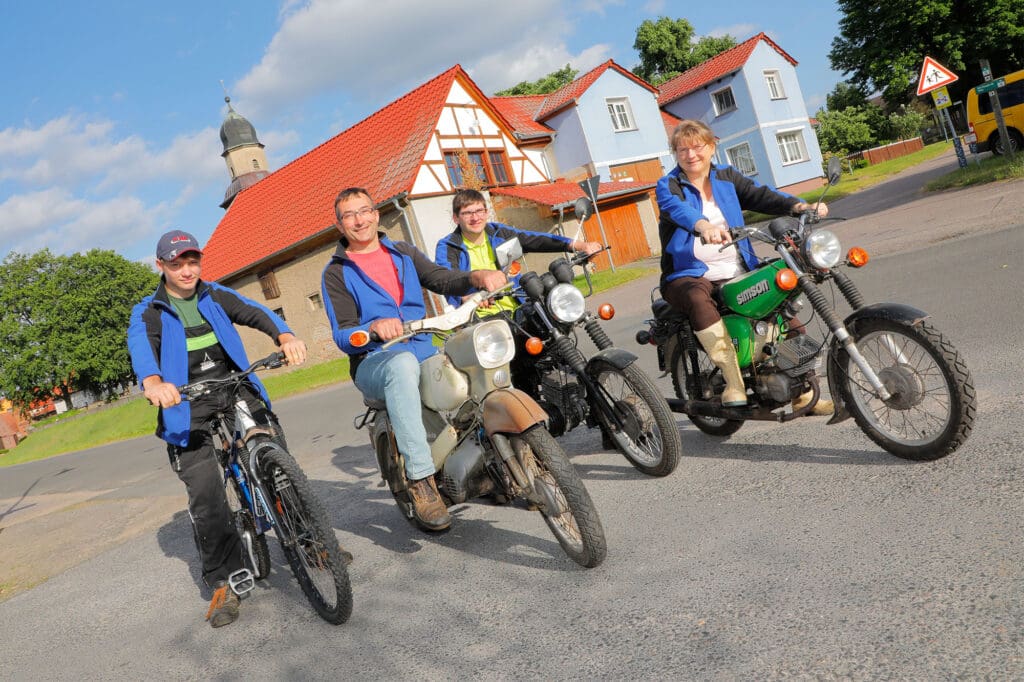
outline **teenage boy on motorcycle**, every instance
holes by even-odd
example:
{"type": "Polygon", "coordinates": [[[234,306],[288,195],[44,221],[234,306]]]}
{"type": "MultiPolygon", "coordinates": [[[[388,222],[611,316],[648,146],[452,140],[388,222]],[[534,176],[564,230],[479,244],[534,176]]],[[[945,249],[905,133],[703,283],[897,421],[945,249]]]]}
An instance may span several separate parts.
{"type": "MultiPolygon", "coordinates": [[[[726,385],[722,395],[722,406],[744,406],[747,402],[747,396],[735,349],[714,300],[714,293],[721,283],[758,266],[757,258],[748,239],[741,240],[735,248],[719,249],[732,240],[728,228],[744,226],[742,211],[751,210],[771,215],[797,214],[813,207],[800,199],[755,182],[730,166],[718,166],[712,163],[716,148],[716,136],[707,125],[697,120],[682,120],[673,131],[669,142],[678,165],[658,181],[656,192],[660,213],[659,233],[662,248],[660,288],[663,298],[674,308],[688,315],[696,336],[711,360],[721,371],[726,385]]],[[[810,413],[815,415],[832,414],[832,401],[819,400],[810,413]]],[[[812,396],[810,391],[794,400],[794,410],[806,405],[812,396]]],[[[822,202],[817,206],[818,216],[825,217],[829,210],[822,202]]]]}
{"type": "MultiPolygon", "coordinates": [[[[205,583],[214,589],[207,617],[212,627],[227,625],[238,618],[239,599],[228,584],[228,576],[244,567],[243,547],[225,496],[223,476],[209,430],[204,428],[216,410],[222,407],[214,396],[183,402],[176,386],[195,381],[222,377],[250,366],[235,323],[261,330],[277,342],[291,365],[302,364],[306,358],[306,345],[292,334],[283,319],[265,307],[223,286],[201,280],[202,251],[193,235],[176,229],[161,236],[156,247],[156,266],[162,277],[157,289],[133,308],[128,331],[128,343],[133,369],[149,402],[159,407],[156,435],[167,442],[170,463],[187,490],[189,511],[194,524],[205,583]]],[[[270,404],[262,384],[253,376],[244,396],[257,422],[271,422],[270,404]]]]}
{"type": "MultiPolygon", "coordinates": [[[[477,190],[463,189],[456,192],[453,198],[453,217],[456,227],[452,232],[438,242],[435,252],[435,263],[453,270],[468,271],[481,269],[498,270],[494,248],[508,240],[518,237],[523,253],[581,251],[591,255],[602,248],[600,243],[576,240],[560,235],[522,230],[500,223],[488,221],[489,212],[484,195],[477,190]]],[[[487,311],[481,310],[480,315],[489,315],[504,311],[513,311],[518,304],[511,297],[499,298],[487,311]]],[[[450,295],[447,299],[452,306],[458,306],[462,299],[450,295]]]]}
{"type": "Polygon", "coordinates": [[[341,237],[336,252],[322,273],[322,293],[335,344],[350,357],[350,373],[357,388],[366,396],[385,401],[399,451],[404,457],[416,519],[431,530],[445,530],[452,522],[434,482],[435,469],[422,420],[419,387],[420,362],[438,351],[429,337],[421,334],[383,351],[380,345],[403,334],[403,323],[425,318],[426,310],[422,287],[442,295],[461,295],[477,289],[493,291],[507,283],[502,271],[482,270],[455,272],[437,265],[409,243],[392,241],[379,231],[379,214],[366,188],[351,187],[340,192],[333,204],[341,237]],[[361,330],[380,338],[358,348],[350,342],[351,333],[361,330]]]}

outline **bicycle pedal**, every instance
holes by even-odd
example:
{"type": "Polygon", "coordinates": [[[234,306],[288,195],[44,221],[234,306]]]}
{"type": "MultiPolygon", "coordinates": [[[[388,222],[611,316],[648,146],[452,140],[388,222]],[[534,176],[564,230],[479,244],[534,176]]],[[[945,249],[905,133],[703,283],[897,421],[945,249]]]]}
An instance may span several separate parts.
{"type": "Polygon", "coordinates": [[[242,597],[255,588],[255,577],[249,568],[242,568],[229,575],[228,580],[229,585],[236,595],[242,597]]]}

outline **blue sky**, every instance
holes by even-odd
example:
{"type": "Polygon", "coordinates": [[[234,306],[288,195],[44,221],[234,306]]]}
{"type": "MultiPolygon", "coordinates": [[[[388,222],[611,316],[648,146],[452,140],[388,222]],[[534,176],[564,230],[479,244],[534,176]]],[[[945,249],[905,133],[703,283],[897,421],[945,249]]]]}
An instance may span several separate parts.
{"type": "Polygon", "coordinates": [[[736,0],[721,5],[619,0],[519,0],[513,3],[391,0],[292,0],[240,3],[182,0],[172,3],[1,0],[0,63],[4,63],[3,96],[0,100],[0,258],[12,251],[30,253],[45,247],[61,253],[110,248],[134,260],[151,260],[157,237],[168,229],[185,228],[205,242],[224,212],[218,207],[229,179],[217,134],[226,109],[220,81],[228,88],[235,109],[254,123],[273,170],[281,166],[458,62],[486,93],[540,77],[569,63],[583,72],[610,58],[629,69],[639,61],[632,45],[640,22],[662,16],[687,18],[700,35],[732,34],[739,42],[763,30],[798,62],[797,73],[811,114],[843,76],[829,69],[827,55],[840,18],[834,3],[736,0]]]}

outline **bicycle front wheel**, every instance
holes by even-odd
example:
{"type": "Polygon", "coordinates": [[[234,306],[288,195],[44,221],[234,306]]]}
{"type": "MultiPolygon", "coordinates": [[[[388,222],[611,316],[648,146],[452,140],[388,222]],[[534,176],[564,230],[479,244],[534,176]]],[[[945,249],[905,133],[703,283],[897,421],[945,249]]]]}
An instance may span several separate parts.
{"type": "Polygon", "coordinates": [[[312,492],[304,473],[290,454],[268,439],[255,446],[263,483],[270,498],[268,502],[275,519],[275,532],[292,570],[303,592],[317,613],[326,621],[336,625],[346,622],[351,615],[352,599],[350,580],[340,546],[322,505],[312,492]]]}

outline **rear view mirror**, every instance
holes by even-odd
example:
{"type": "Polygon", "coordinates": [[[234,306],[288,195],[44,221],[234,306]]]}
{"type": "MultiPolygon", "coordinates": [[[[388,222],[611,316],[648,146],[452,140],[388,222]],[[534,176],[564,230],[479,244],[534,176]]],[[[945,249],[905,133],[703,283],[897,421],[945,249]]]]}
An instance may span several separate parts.
{"type": "Polygon", "coordinates": [[[835,185],[840,179],[842,171],[841,163],[838,157],[832,156],[827,163],[827,176],[829,185],[835,185]]]}
{"type": "Polygon", "coordinates": [[[510,265],[521,258],[523,254],[522,248],[518,238],[512,238],[495,247],[495,255],[498,266],[503,271],[507,272],[510,265]]]}

